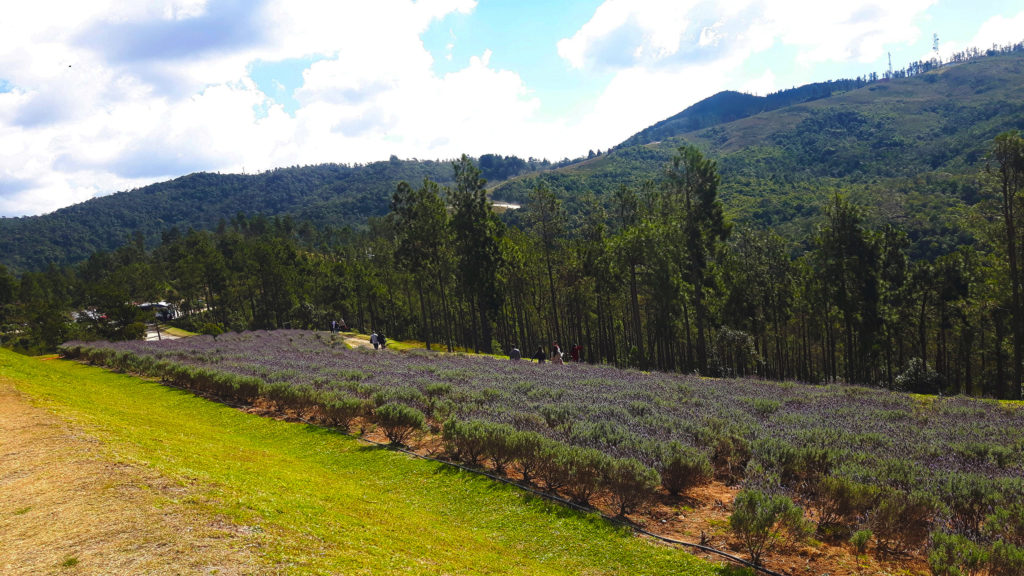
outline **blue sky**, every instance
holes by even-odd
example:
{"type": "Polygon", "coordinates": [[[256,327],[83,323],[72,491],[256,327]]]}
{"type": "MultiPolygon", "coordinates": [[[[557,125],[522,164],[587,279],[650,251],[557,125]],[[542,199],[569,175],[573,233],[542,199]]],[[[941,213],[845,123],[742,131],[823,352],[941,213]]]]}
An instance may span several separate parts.
{"type": "Polygon", "coordinates": [[[7,8],[0,24],[0,216],[39,214],[94,197],[198,171],[245,172],[324,162],[367,162],[390,157],[441,159],[493,153],[560,159],[606,148],[712,94],[727,88],[761,94],[806,83],[885,71],[889,53],[896,68],[932,56],[933,33],[939,36],[941,56],[969,47],[1024,41],[1024,7],[1017,1],[872,0],[835,3],[805,0],[586,0],[562,2],[495,0],[331,0],[178,0],[74,2],[41,0],[7,8]]]}

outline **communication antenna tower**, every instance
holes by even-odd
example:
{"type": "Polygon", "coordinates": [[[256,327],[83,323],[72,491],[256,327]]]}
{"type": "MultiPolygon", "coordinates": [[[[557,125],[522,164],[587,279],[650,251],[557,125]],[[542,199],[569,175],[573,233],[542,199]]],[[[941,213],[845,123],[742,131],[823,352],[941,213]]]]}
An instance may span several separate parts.
{"type": "Polygon", "coordinates": [[[933,52],[934,50],[936,56],[938,56],[939,52],[939,37],[937,33],[933,33],[933,52]]]}
{"type": "Polygon", "coordinates": [[[888,55],[888,69],[887,78],[892,78],[893,74],[892,67],[891,52],[889,52],[888,55]]]}

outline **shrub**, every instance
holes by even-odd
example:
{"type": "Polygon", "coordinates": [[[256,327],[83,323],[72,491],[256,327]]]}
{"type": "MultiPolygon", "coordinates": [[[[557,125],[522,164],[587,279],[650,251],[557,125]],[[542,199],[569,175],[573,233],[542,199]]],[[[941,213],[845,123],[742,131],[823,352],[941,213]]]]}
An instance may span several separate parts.
{"type": "Polygon", "coordinates": [[[928,537],[930,519],[938,505],[934,498],[921,492],[907,492],[900,490],[890,490],[881,496],[877,506],[871,511],[869,525],[876,537],[880,548],[893,552],[897,552],[918,546],[928,537]]]}
{"type": "Polygon", "coordinates": [[[516,456],[514,448],[514,440],[515,430],[507,424],[487,423],[485,427],[485,455],[490,458],[496,471],[501,474],[505,474],[506,468],[512,463],[516,456]]]}
{"type": "Polygon", "coordinates": [[[205,335],[218,336],[226,332],[224,325],[220,323],[208,322],[197,327],[196,331],[200,334],[205,335]]]}
{"type": "Polygon", "coordinates": [[[672,496],[695,486],[708,482],[713,476],[714,471],[709,458],[704,452],[691,447],[685,446],[676,441],[662,446],[659,470],[663,486],[672,496]]]}
{"type": "Polygon", "coordinates": [[[984,526],[984,532],[989,538],[1002,540],[1020,546],[1024,546],[1024,504],[1018,502],[1006,507],[997,507],[993,513],[986,518],[984,526]]]}
{"type": "Polygon", "coordinates": [[[630,432],[624,427],[613,422],[603,420],[596,422],[588,422],[579,424],[573,427],[571,435],[574,443],[582,445],[605,447],[616,447],[626,442],[632,438],[630,432]]]}
{"type": "Polygon", "coordinates": [[[995,542],[992,546],[989,558],[990,573],[1002,576],[1024,576],[1024,548],[1000,540],[995,542]]]}
{"type": "Polygon", "coordinates": [[[544,445],[547,439],[539,433],[527,431],[517,431],[512,437],[510,444],[514,459],[525,482],[531,483],[542,463],[544,445]]]}
{"type": "Polygon", "coordinates": [[[381,406],[391,403],[401,403],[410,406],[421,408],[425,408],[427,404],[426,397],[417,388],[401,386],[381,389],[374,393],[372,397],[373,401],[377,406],[381,406]]]}
{"type": "Polygon", "coordinates": [[[376,408],[375,414],[377,422],[383,429],[386,436],[392,444],[405,444],[411,435],[425,426],[425,418],[423,413],[416,409],[403,404],[389,403],[376,408]]]}
{"type": "Polygon", "coordinates": [[[949,448],[954,454],[976,466],[980,465],[991,464],[1001,469],[1005,469],[1018,461],[1016,451],[1008,447],[990,443],[980,442],[953,443],[949,448]]]}
{"type": "Polygon", "coordinates": [[[797,448],[788,442],[770,437],[757,440],[753,445],[751,450],[754,455],[753,462],[759,463],[766,472],[773,472],[782,484],[790,484],[799,474],[800,470],[799,453],[797,448]]]}
{"type": "Polygon", "coordinates": [[[903,372],[896,376],[894,380],[894,385],[897,390],[924,393],[936,393],[939,389],[941,379],[940,375],[924,361],[920,358],[914,357],[909,359],[906,367],[903,372]]]}
{"type": "Polygon", "coordinates": [[[735,482],[742,478],[742,472],[746,466],[751,456],[749,441],[735,433],[727,433],[718,436],[713,444],[714,450],[713,463],[717,476],[728,482],[735,482]]]}
{"type": "Polygon", "coordinates": [[[453,456],[469,464],[478,465],[486,458],[490,458],[497,472],[504,474],[507,467],[518,455],[515,446],[515,430],[509,425],[474,420],[462,422],[450,420],[443,426],[442,437],[446,451],[453,456]]]}
{"type": "Polygon", "coordinates": [[[452,393],[452,386],[448,383],[430,383],[425,388],[425,392],[428,398],[436,398],[452,393]]]}
{"type": "Polygon", "coordinates": [[[638,418],[649,415],[651,411],[651,407],[648,403],[639,401],[633,401],[628,405],[627,409],[631,415],[638,418]]]}
{"type": "Polygon", "coordinates": [[[274,382],[272,383],[263,383],[261,386],[261,394],[268,400],[273,402],[276,406],[278,410],[283,410],[297,407],[300,390],[295,386],[287,382],[274,382]]]}
{"type": "Polygon", "coordinates": [[[558,463],[564,470],[567,477],[565,489],[570,498],[575,502],[581,504],[588,504],[591,497],[601,486],[602,481],[611,459],[605,454],[595,449],[572,446],[562,452],[558,463]]]}
{"type": "Polygon", "coordinates": [[[571,431],[575,422],[578,417],[578,410],[573,406],[566,404],[542,405],[539,411],[551,429],[567,432],[571,431]]]}
{"type": "Polygon", "coordinates": [[[816,483],[813,492],[818,508],[821,526],[832,526],[852,521],[867,512],[874,504],[878,494],[877,488],[842,477],[825,476],[816,483]]]}
{"type": "Polygon", "coordinates": [[[536,477],[543,482],[547,490],[554,492],[564,487],[569,482],[569,472],[564,463],[566,458],[563,454],[569,451],[569,447],[556,441],[544,439],[538,454],[536,472],[536,477]]]}
{"type": "Polygon", "coordinates": [[[654,492],[660,481],[660,477],[656,471],[633,458],[611,460],[608,465],[604,482],[618,508],[619,515],[624,516],[628,513],[636,510],[653,496],[654,492]]]}
{"type": "MultiPolygon", "coordinates": [[[[989,561],[987,549],[958,534],[950,534],[943,532],[932,532],[931,538],[932,543],[928,558],[929,567],[934,576],[965,576],[979,573],[989,561]]],[[[998,570],[997,574],[1007,574],[998,570]]]]}
{"type": "Polygon", "coordinates": [[[458,412],[458,407],[455,402],[447,398],[437,398],[431,397],[428,401],[428,408],[431,418],[439,422],[443,422],[448,420],[458,412]]]}
{"type": "Polygon", "coordinates": [[[857,554],[864,554],[870,541],[874,534],[869,529],[863,529],[855,531],[850,539],[850,542],[853,546],[857,554]]]}
{"type": "Polygon", "coordinates": [[[789,498],[780,495],[771,496],[756,490],[743,490],[737,495],[733,505],[734,510],[729,520],[730,529],[742,542],[750,557],[753,564],[760,565],[764,554],[770,551],[787,536],[796,541],[801,541],[809,536],[813,531],[813,523],[803,518],[803,510],[796,506],[789,498]]]}
{"type": "Polygon", "coordinates": [[[61,358],[68,359],[76,359],[82,356],[81,355],[82,345],[70,345],[68,342],[57,347],[57,351],[61,358]]]}
{"type": "Polygon", "coordinates": [[[950,522],[956,532],[971,535],[980,535],[981,526],[987,515],[1002,503],[1003,492],[997,488],[998,481],[976,474],[962,473],[951,473],[945,479],[942,485],[942,498],[949,510],[950,522]]]}
{"type": "Polygon", "coordinates": [[[322,404],[321,407],[325,417],[329,422],[347,432],[353,420],[367,413],[369,407],[367,401],[343,395],[335,395],[325,399],[322,404]]]}
{"type": "Polygon", "coordinates": [[[442,439],[445,450],[451,457],[471,465],[478,465],[485,455],[487,439],[487,433],[484,423],[476,420],[466,421],[459,421],[452,419],[445,423],[442,432],[442,439]]]}
{"type": "Polygon", "coordinates": [[[752,399],[747,399],[749,404],[755,413],[757,415],[762,418],[766,418],[778,411],[781,407],[781,402],[774,400],[762,398],[756,398],[752,399]]]}

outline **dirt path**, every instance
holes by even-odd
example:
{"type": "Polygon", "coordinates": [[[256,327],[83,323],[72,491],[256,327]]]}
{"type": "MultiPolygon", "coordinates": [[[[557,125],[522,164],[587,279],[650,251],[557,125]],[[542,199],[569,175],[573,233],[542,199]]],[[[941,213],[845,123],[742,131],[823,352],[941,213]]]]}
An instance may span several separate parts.
{"type": "Polygon", "coordinates": [[[6,380],[0,377],[0,573],[5,575],[66,574],[251,574],[260,572],[246,549],[257,543],[227,523],[207,516],[188,500],[188,490],[169,481],[140,466],[111,461],[99,441],[40,408],[34,407],[6,380]]]}
{"type": "Polygon", "coordinates": [[[147,325],[146,331],[144,339],[147,341],[172,340],[179,339],[180,337],[159,329],[156,325],[147,325]]]}
{"type": "Polygon", "coordinates": [[[371,344],[368,340],[355,337],[343,336],[344,342],[351,348],[372,348],[371,344]]]}

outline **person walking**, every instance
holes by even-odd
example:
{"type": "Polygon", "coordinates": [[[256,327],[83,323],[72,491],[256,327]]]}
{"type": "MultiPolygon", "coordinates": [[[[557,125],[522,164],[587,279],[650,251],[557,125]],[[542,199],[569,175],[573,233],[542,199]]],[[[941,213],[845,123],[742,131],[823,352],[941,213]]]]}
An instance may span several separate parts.
{"type": "Polygon", "coordinates": [[[544,363],[546,359],[546,355],[542,347],[539,346],[533,358],[540,364],[544,363]]]}
{"type": "Polygon", "coordinates": [[[374,331],[371,335],[370,339],[370,343],[372,344],[374,349],[377,350],[379,345],[379,339],[378,334],[374,331]]]}
{"type": "Polygon", "coordinates": [[[509,354],[509,359],[512,361],[517,361],[521,359],[521,352],[515,344],[513,344],[512,348],[509,354]]]}
{"type": "Polygon", "coordinates": [[[576,363],[580,362],[580,356],[582,347],[576,342],[571,349],[571,356],[572,362],[576,363]]]}
{"type": "Polygon", "coordinates": [[[385,335],[382,333],[378,335],[378,342],[380,346],[381,350],[382,349],[386,348],[386,339],[385,335]]]}

